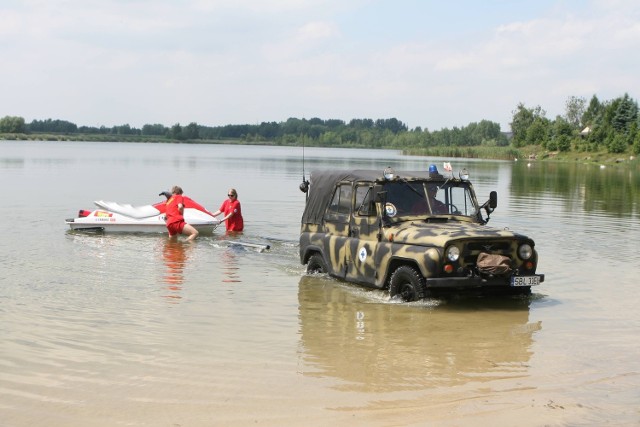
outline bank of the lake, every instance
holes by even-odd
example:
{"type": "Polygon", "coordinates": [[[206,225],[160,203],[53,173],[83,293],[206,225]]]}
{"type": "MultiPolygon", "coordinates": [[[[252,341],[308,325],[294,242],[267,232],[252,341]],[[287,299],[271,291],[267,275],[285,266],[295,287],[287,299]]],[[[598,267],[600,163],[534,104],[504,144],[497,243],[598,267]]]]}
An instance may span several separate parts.
{"type": "MultiPolygon", "coordinates": [[[[594,152],[562,151],[549,151],[538,145],[534,145],[516,148],[511,146],[444,146],[422,147],[386,147],[372,148],[352,143],[345,143],[331,147],[305,142],[307,147],[333,148],[382,149],[400,150],[404,155],[436,157],[498,160],[516,160],[570,162],[577,162],[610,165],[627,165],[638,168],[640,163],[632,152],[620,153],[610,153],[605,150],[594,152]]],[[[13,141],[54,141],[85,142],[118,142],[141,143],[222,144],[228,145],[267,146],[287,146],[298,147],[303,143],[284,143],[280,141],[272,141],[256,139],[245,139],[231,138],[215,140],[211,139],[175,140],[162,136],[144,135],[90,134],[58,134],[34,133],[28,134],[0,133],[0,140],[13,141]]]]}

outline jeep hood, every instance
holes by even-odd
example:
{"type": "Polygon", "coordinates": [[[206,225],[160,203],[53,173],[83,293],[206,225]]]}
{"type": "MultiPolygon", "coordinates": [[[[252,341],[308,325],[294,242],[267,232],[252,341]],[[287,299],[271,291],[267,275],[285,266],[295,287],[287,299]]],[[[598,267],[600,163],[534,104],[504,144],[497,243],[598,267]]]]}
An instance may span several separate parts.
{"type": "Polygon", "coordinates": [[[489,227],[475,223],[465,222],[456,222],[452,221],[431,223],[412,221],[385,227],[385,236],[389,237],[392,233],[392,240],[396,243],[429,246],[438,246],[443,247],[452,241],[461,240],[481,240],[514,239],[519,240],[526,239],[526,237],[508,230],[489,227]]]}

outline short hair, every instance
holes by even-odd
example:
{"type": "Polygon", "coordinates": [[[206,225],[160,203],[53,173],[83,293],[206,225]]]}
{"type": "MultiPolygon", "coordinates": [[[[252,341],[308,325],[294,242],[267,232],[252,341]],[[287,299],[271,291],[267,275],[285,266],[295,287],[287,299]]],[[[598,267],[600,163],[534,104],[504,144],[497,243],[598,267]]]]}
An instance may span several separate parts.
{"type": "Polygon", "coordinates": [[[229,191],[230,194],[233,194],[237,199],[238,194],[235,188],[231,188],[229,191]]]}
{"type": "Polygon", "coordinates": [[[180,195],[183,194],[183,191],[181,187],[176,185],[172,187],[172,194],[176,194],[180,195]]]}

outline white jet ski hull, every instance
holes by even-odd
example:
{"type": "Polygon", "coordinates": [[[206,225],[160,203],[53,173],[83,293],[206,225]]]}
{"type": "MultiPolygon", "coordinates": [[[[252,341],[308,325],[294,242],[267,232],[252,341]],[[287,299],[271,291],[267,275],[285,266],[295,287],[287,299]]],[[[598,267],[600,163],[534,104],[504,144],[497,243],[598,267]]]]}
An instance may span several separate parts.
{"type": "MultiPolygon", "coordinates": [[[[100,208],[93,211],[80,210],[78,217],[65,220],[71,230],[93,231],[114,233],[167,233],[165,221],[165,215],[162,211],[165,204],[148,205],[136,207],[129,205],[123,205],[112,202],[96,201],[95,204],[100,208]]],[[[199,205],[193,203],[194,207],[185,207],[183,215],[186,222],[193,226],[202,234],[211,234],[221,222],[199,205]]]]}

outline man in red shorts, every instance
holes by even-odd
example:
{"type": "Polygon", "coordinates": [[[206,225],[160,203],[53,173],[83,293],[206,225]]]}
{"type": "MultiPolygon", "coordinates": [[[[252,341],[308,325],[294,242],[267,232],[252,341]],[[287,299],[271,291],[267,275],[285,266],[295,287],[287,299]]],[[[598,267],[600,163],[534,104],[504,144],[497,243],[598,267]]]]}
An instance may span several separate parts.
{"type": "Polygon", "coordinates": [[[166,205],[166,226],[171,237],[177,236],[179,234],[187,234],[187,241],[192,241],[199,235],[198,231],[192,226],[184,221],[183,215],[184,209],[183,190],[178,186],[174,186],[172,189],[172,197],[167,200],[166,205]]]}

